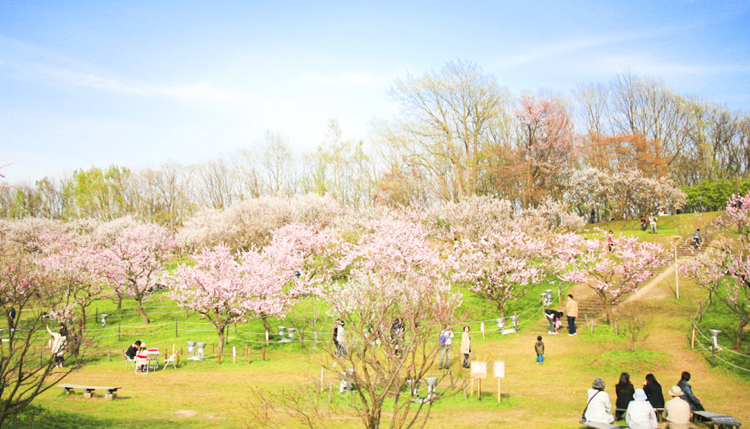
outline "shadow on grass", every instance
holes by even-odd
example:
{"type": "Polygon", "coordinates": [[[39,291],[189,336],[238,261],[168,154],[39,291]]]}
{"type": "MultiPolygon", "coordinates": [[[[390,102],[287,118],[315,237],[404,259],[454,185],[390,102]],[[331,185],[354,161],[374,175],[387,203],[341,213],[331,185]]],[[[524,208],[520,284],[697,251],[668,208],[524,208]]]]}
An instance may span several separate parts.
{"type": "Polygon", "coordinates": [[[31,405],[19,414],[11,417],[6,422],[6,427],[17,429],[70,429],[74,428],[79,429],[99,429],[109,427],[123,427],[120,420],[96,418],[70,413],[47,409],[31,405]]]}

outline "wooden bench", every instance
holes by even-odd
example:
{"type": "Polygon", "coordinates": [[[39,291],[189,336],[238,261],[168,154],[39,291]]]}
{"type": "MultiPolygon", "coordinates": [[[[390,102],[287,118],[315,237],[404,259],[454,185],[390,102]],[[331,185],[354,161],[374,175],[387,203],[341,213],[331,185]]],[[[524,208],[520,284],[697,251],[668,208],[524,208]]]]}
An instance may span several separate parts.
{"type": "Polygon", "coordinates": [[[74,389],[80,389],[85,390],[83,394],[84,398],[88,399],[92,398],[94,390],[106,390],[105,399],[112,400],[116,398],[116,394],[117,390],[123,388],[121,387],[92,386],[86,385],[66,384],[62,384],[57,386],[65,389],[65,393],[68,394],[72,393],[74,389]]]}
{"type": "Polygon", "coordinates": [[[606,423],[592,422],[585,422],[587,423],[583,423],[589,428],[596,429],[616,429],[627,428],[627,426],[619,426],[606,423]]]}
{"type": "Polygon", "coordinates": [[[706,411],[694,411],[693,414],[701,417],[707,420],[708,425],[712,428],[717,427],[720,429],[732,428],[741,426],[741,423],[736,420],[733,416],[706,411]]]}

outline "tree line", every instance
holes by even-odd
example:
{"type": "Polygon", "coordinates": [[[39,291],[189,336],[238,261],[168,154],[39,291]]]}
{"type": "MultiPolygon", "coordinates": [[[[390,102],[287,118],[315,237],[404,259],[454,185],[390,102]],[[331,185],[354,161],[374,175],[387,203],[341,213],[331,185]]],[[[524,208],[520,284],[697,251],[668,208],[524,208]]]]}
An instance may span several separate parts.
{"type": "MultiPolygon", "coordinates": [[[[315,150],[298,155],[282,133],[269,131],[253,144],[196,165],[169,163],[156,168],[96,167],[74,171],[70,176],[50,178],[0,189],[0,216],[10,218],[39,217],[68,220],[84,218],[111,220],[127,214],[175,228],[203,209],[223,210],[247,199],[266,196],[285,197],[309,193],[329,196],[345,207],[427,205],[442,201],[458,202],[470,196],[483,195],[509,200],[516,211],[535,208],[550,200],[564,203],[581,215],[596,210],[616,218],[639,216],[646,210],[679,208],[686,201],[678,189],[698,189],[707,183],[727,183],[737,191],[740,182],[747,179],[750,165],[750,115],[672,91],[662,82],[628,72],[614,76],[609,82],[578,86],[569,97],[547,92],[514,94],[474,63],[459,61],[448,63],[440,70],[396,80],[387,95],[400,106],[395,117],[372,122],[369,141],[346,140],[336,119],[329,122],[326,136],[315,150]],[[648,202],[629,209],[615,205],[619,194],[637,195],[645,191],[651,192],[648,202]],[[607,194],[594,203],[581,201],[581,188],[602,184],[591,192],[607,194]],[[640,181],[636,187],[622,189],[633,183],[633,177],[640,181]]],[[[689,210],[702,210],[717,204],[688,204],[689,210]]]]}

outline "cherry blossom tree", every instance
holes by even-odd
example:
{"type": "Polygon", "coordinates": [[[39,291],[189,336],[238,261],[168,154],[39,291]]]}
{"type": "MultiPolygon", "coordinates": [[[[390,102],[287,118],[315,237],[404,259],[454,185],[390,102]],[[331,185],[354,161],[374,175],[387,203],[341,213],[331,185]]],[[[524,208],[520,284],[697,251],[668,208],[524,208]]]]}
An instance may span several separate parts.
{"type": "Polygon", "coordinates": [[[461,295],[451,290],[450,282],[445,276],[448,267],[440,256],[440,249],[428,240],[428,231],[420,224],[401,219],[382,219],[372,223],[349,250],[347,257],[341,259],[341,264],[351,271],[347,282],[331,282],[322,295],[328,304],[330,315],[345,324],[344,354],[329,350],[335,365],[324,364],[330,370],[342,371],[358,387],[352,405],[366,428],[379,428],[386,401],[393,400],[393,407],[389,408],[391,428],[409,427],[420,419],[425,421],[430,414],[419,413],[425,408],[429,409],[431,402],[416,407],[408,394],[404,399],[399,392],[408,380],[421,380],[433,365],[439,349],[437,333],[447,325],[456,323],[455,314],[461,303],[461,295]],[[400,326],[393,322],[401,320],[400,326]]]}
{"type": "Polygon", "coordinates": [[[36,260],[49,276],[50,281],[54,281],[64,304],[74,304],[79,313],[78,320],[77,334],[79,338],[83,338],[87,317],[87,309],[93,302],[101,297],[105,280],[101,275],[106,269],[102,255],[102,249],[97,245],[84,237],[67,233],[60,234],[50,234],[40,237],[41,242],[35,245],[40,248],[42,253],[36,260]]]}
{"type": "Polygon", "coordinates": [[[748,228],[750,217],[750,191],[747,195],[743,196],[739,193],[734,195],[727,201],[726,210],[726,214],[734,225],[737,227],[738,233],[742,234],[743,242],[748,246],[750,246],[750,228],[748,228]]]}
{"type": "Polygon", "coordinates": [[[619,237],[614,239],[614,250],[610,252],[605,240],[588,239],[569,234],[558,240],[556,252],[563,264],[568,264],[567,268],[558,275],[561,280],[588,285],[596,294],[605,308],[608,323],[614,323],[613,307],[623,294],[637,290],[640,285],[653,275],[657,268],[665,263],[664,250],[659,244],[639,241],[636,237],[619,237]]]}
{"type": "Polygon", "coordinates": [[[723,304],[736,316],[737,328],[734,350],[740,350],[744,329],[750,322],[750,261],[750,257],[738,251],[736,244],[726,239],[720,239],[703,253],[695,256],[686,262],[682,268],[684,274],[695,279],[696,283],[707,290],[706,308],[712,305],[716,299],[723,304]]]}
{"type": "Polygon", "coordinates": [[[334,199],[312,194],[293,198],[266,197],[250,199],[223,210],[213,209],[203,210],[187,221],[177,234],[177,240],[180,246],[189,249],[197,249],[225,244],[236,250],[247,250],[254,247],[268,245],[272,238],[272,232],[287,224],[296,223],[319,226],[326,226],[338,209],[334,199]]]}
{"type": "Polygon", "coordinates": [[[568,196],[571,206],[576,208],[583,216],[594,210],[600,212],[605,210],[615,219],[636,218],[650,212],[654,212],[658,209],[665,210],[676,210],[682,207],[687,201],[687,195],[680,190],[670,178],[654,178],[646,177],[641,170],[634,169],[612,172],[590,167],[582,170],[576,170],[570,175],[568,196]]]}
{"type": "MultiPolygon", "coordinates": [[[[150,321],[143,307],[143,302],[149,299],[160,284],[160,279],[165,271],[164,263],[171,256],[175,246],[174,234],[168,229],[155,224],[141,223],[134,223],[120,229],[116,235],[110,237],[102,252],[102,259],[103,275],[114,289],[118,296],[128,296],[133,298],[136,302],[137,311],[144,323],[148,324],[150,321]]],[[[107,227],[106,223],[100,230],[107,227]]]]}
{"type": "MultiPolygon", "coordinates": [[[[50,309],[60,307],[62,294],[33,260],[34,256],[9,242],[0,239],[0,308],[7,313],[12,307],[19,314],[24,314],[15,320],[14,329],[8,332],[8,343],[0,348],[0,419],[0,428],[8,417],[21,411],[38,396],[56,385],[66,377],[75,367],[54,368],[56,362],[51,354],[41,359],[37,352],[38,334],[45,331],[45,325],[49,322],[45,316],[50,309]]],[[[77,338],[70,338],[67,342],[68,347],[77,347],[77,338]]]]}
{"type": "Polygon", "coordinates": [[[560,197],[561,178],[571,167],[575,150],[574,129],[569,113],[561,100],[554,98],[544,98],[526,94],[519,96],[519,106],[515,112],[518,123],[518,147],[521,162],[524,166],[523,181],[523,204],[525,208],[537,205],[547,196],[560,197]]]}
{"type": "Polygon", "coordinates": [[[544,269],[537,264],[544,253],[545,244],[543,240],[533,238],[516,228],[507,230],[501,234],[495,234],[475,240],[464,239],[459,241],[450,257],[454,281],[467,284],[468,289],[494,304],[503,318],[506,303],[510,300],[516,299],[526,294],[530,285],[540,281],[546,277],[544,269]]]}
{"type": "Polygon", "coordinates": [[[218,336],[219,351],[218,352],[220,365],[225,339],[225,328],[232,323],[243,322],[262,315],[283,318],[293,299],[296,295],[289,290],[295,278],[289,275],[288,270],[281,269],[274,261],[258,252],[250,251],[235,254],[226,246],[218,246],[211,249],[205,249],[193,256],[196,262],[195,266],[179,265],[168,281],[170,291],[169,296],[182,308],[195,311],[206,317],[213,324],[218,336]]]}

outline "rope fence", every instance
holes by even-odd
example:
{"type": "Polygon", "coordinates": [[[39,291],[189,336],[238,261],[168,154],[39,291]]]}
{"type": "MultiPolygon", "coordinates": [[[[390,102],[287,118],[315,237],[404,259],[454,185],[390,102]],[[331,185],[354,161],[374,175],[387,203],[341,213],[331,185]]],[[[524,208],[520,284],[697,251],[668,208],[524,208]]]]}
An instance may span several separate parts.
{"type": "Polygon", "coordinates": [[[750,355],[748,355],[735,351],[730,348],[725,347],[718,343],[718,333],[715,338],[713,336],[709,337],[700,329],[693,319],[691,319],[691,326],[692,330],[691,339],[691,347],[695,347],[696,342],[702,350],[707,353],[710,354],[713,359],[718,360],[730,366],[743,371],[750,372],[750,369],[742,367],[723,358],[720,354],[722,352],[727,352],[740,357],[750,359],[750,355]],[[704,343],[708,342],[708,348],[704,343]]]}

